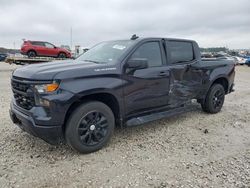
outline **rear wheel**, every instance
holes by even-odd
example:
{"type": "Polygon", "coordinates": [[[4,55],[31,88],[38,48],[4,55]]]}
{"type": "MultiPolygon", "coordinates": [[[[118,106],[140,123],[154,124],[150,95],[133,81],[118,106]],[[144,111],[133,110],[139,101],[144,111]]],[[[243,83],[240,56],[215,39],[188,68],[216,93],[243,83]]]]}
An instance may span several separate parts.
{"type": "Polygon", "coordinates": [[[27,52],[27,55],[29,58],[36,57],[37,54],[36,53],[34,50],[31,50],[27,52]]]}
{"type": "Polygon", "coordinates": [[[201,103],[201,104],[203,111],[210,113],[216,113],[220,111],[223,105],[225,97],[225,92],[224,87],[220,84],[215,84],[213,85],[212,85],[208,92],[204,102],[201,103]]]}
{"type": "Polygon", "coordinates": [[[73,112],[68,121],[66,127],[65,135],[67,143],[74,149],[81,153],[88,153],[96,151],[100,149],[106,145],[110,138],[113,132],[115,124],[114,117],[112,110],[108,106],[103,103],[96,101],[88,102],[80,106],[73,112]]]}
{"type": "Polygon", "coordinates": [[[66,58],[66,54],[62,52],[58,54],[58,58],[63,58],[61,59],[66,58]]]}

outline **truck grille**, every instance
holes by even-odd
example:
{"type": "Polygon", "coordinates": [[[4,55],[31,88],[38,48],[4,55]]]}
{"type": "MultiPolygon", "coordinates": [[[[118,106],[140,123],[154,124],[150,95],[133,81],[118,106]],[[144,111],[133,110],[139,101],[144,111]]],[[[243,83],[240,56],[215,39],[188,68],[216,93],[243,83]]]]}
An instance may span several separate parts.
{"type": "Polygon", "coordinates": [[[31,85],[24,81],[12,78],[11,82],[12,90],[14,95],[14,99],[15,99],[17,105],[24,109],[29,110],[34,106],[35,102],[33,93],[30,86],[32,86],[31,85]]]}

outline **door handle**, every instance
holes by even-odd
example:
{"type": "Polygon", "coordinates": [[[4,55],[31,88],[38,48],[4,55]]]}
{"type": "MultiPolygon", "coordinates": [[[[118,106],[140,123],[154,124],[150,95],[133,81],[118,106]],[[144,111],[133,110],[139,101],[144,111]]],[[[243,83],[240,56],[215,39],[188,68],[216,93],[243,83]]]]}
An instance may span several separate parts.
{"type": "Polygon", "coordinates": [[[198,73],[202,72],[202,70],[194,66],[192,65],[194,64],[188,64],[186,70],[186,72],[190,70],[193,72],[198,73]]]}
{"type": "Polygon", "coordinates": [[[193,70],[192,71],[192,72],[199,73],[201,73],[203,71],[199,69],[195,69],[193,70]]]}
{"type": "Polygon", "coordinates": [[[158,76],[162,76],[161,77],[165,76],[169,76],[169,73],[164,71],[163,71],[159,73],[158,76]]]}

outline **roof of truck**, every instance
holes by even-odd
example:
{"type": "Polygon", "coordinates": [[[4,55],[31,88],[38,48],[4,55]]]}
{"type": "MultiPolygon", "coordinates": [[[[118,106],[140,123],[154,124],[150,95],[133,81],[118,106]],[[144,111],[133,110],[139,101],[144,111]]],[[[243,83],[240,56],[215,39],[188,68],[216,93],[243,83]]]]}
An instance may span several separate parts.
{"type": "MultiPolygon", "coordinates": [[[[139,39],[139,41],[146,40],[152,40],[157,39],[157,40],[161,39],[170,40],[179,41],[183,41],[196,42],[194,40],[188,39],[175,38],[171,38],[159,37],[144,37],[140,38],[140,37],[136,39],[133,39],[138,41],[139,39]]],[[[133,40],[132,38],[131,40],[133,40]]]]}

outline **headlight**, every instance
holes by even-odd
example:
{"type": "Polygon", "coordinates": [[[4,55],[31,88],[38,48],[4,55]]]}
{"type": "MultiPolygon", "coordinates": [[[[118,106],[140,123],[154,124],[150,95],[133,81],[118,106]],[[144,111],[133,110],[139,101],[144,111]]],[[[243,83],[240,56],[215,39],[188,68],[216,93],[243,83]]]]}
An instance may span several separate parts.
{"type": "Polygon", "coordinates": [[[59,83],[55,82],[48,84],[42,84],[36,85],[34,86],[38,93],[48,93],[53,92],[57,90],[59,86],[59,83]]]}

